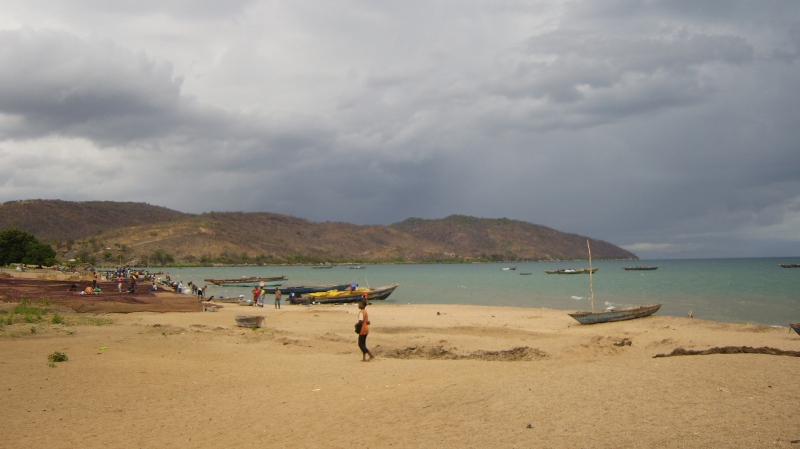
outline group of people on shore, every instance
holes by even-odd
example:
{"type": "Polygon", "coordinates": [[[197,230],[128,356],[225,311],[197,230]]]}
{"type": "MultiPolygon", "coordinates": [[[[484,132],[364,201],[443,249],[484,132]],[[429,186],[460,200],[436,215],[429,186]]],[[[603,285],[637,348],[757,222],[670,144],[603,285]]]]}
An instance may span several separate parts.
{"type": "MultiPolygon", "coordinates": [[[[253,299],[252,306],[264,307],[267,292],[264,288],[260,286],[256,286],[253,291],[253,299]]],[[[282,293],[279,288],[275,288],[274,304],[276,309],[281,309],[281,301],[282,293]]]]}

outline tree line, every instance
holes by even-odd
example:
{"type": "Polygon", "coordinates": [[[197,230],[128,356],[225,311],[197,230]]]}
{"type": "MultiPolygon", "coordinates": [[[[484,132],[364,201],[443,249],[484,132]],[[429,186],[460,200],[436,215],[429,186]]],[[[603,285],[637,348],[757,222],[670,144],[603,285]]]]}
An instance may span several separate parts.
{"type": "Polygon", "coordinates": [[[29,265],[46,266],[53,266],[57,263],[55,250],[49,244],[38,241],[34,235],[23,231],[16,227],[12,227],[0,232],[0,266],[5,266],[14,263],[20,263],[29,265]]]}

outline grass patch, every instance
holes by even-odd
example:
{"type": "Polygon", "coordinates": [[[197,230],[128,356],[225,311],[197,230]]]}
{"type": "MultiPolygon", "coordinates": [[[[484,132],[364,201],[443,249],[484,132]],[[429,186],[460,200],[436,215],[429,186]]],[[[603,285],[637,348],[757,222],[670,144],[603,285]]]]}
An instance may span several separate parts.
{"type": "MultiPolygon", "coordinates": [[[[6,310],[0,311],[0,327],[6,336],[19,337],[19,336],[35,334],[39,331],[46,333],[51,329],[42,324],[49,323],[53,325],[68,326],[76,325],[103,326],[114,324],[114,319],[105,317],[85,316],[58,309],[45,307],[55,303],[45,300],[38,301],[33,303],[25,298],[15,306],[6,310]],[[13,328],[5,329],[6,326],[11,326],[15,324],[29,324],[36,325],[14,331],[13,328]]],[[[57,332],[59,327],[53,327],[57,332]]]]}
{"type": "Polygon", "coordinates": [[[48,356],[48,366],[54,369],[56,363],[64,362],[68,361],[68,357],[66,353],[56,351],[48,356]]]}
{"type": "Polygon", "coordinates": [[[113,319],[110,318],[98,317],[70,316],[71,317],[64,317],[64,324],[71,325],[88,325],[99,326],[110,325],[114,323],[113,319]]]}

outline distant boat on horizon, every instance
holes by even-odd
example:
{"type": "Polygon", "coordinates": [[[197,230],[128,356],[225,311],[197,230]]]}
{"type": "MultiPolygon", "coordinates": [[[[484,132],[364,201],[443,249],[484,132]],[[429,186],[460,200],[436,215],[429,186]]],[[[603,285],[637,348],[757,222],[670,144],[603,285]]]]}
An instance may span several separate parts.
{"type": "Polygon", "coordinates": [[[631,271],[631,270],[638,271],[649,271],[658,269],[658,266],[632,266],[630,267],[624,267],[624,270],[631,271]]]}

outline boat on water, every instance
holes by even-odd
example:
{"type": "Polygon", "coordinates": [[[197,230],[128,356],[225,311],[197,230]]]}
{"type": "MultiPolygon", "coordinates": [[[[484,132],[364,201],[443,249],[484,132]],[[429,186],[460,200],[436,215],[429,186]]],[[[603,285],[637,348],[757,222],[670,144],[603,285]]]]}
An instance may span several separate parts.
{"type": "Polygon", "coordinates": [[[315,269],[329,269],[333,268],[333,265],[316,265],[318,266],[313,266],[310,268],[315,269]]]}
{"type": "Polygon", "coordinates": [[[546,270],[545,269],[545,273],[550,274],[590,274],[595,272],[600,268],[582,268],[574,269],[570,268],[570,269],[546,270]]]}
{"type": "Polygon", "coordinates": [[[629,267],[625,267],[622,269],[629,271],[633,270],[634,271],[647,271],[654,270],[658,269],[658,266],[633,266],[629,267]]]}
{"type": "Polygon", "coordinates": [[[609,308],[602,311],[593,312],[591,311],[581,311],[568,314],[582,324],[594,324],[608,322],[628,320],[647,316],[651,315],[660,309],[661,304],[646,305],[618,308],[609,308]]]}
{"type": "Polygon", "coordinates": [[[532,273],[530,272],[522,272],[518,274],[522,275],[532,275],[532,273]]]}
{"type": "Polygon", "coordinates": [[[323,292],[309,293],[305,298],[296,298],[295,302],[299,303],[309,300],[314,303],[325,304],[335,304],[359,302],[366,293],[368,301],[379,300],[384,300],[397,288],[399,284],[393,284],[391,285],[372,289],[370,288],[360,287],[353,290],[346,290],[342,291],[334,290],[323,292]]]}
{"type": "MultiPolygon", "coordinates": [[[[338,291],[348,290],[353,285],[349,282],[344,284],[332,284],[312,286],[285,286],[279,288],[282,294],[290,295],[292,292],[296,295],[329,291],[333,290],[338,291]]],[[[264,288],[263,290],[268,294],[274,294],[278,287],[273,288],[264,288]]]]}
{"type": "Polygon", "coordinates": [[[269,286],[279,286],[284,284],[289,279],[284,276],[275,276],[273,277],[245,277],[230,279],[205,279],[206,282],[210,282],[217,286],[224,287],[246,287],[269,286]]]}
{"type": "Polygon", "coordinates": [[[350,266],[349,269],[363,269],[367,268],[364,266],[359,265],[355,266],[350,266]]]}
{"type": "Polygon", "coordinates": [[[503,267],[499,269],[503,271],[512,271],[517,269],[517,267],[503,267]]]}
{"type": "Polygon", "coordinates": [[[799,336],[800,334],[800,323],[793,323],[791,324],[790,325],[791,329],[793,329],[799,336]]]}
{"type": "Polygon", "coordinates": [[[579,311],[567,314],[582,324],[594,324],[627,320],[644,317],[651,315],[660,309],[661,304],[655,304],[618,308],[610,307],[602,311],[595,311],[594,306],[594,296],[592,280],[592,264],[591,249],[587,238],[587,247],[589,255],[589,279],[591,298],[591,311],[579,311]]]}
{"type": "Polygon", "coordinates": [[[778,265],[784,268],[800,268],[800,264],[796,263],[783,263],[778,265]]]}

